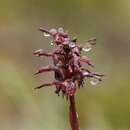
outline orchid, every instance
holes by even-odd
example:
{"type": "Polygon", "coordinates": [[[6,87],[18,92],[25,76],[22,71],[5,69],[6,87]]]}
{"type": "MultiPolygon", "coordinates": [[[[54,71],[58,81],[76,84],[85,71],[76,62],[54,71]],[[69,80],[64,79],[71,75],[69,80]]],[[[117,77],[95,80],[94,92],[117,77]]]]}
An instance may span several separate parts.
{"type": "Polygon", "coordinates": [[[53,29],[47,30],[41,27],[39,31],[43,32],[45,37],[51,37],[52,41],[51,40],[51,45],[53,45],[56,47],[53,52],[48,52],[42,49],[34,51],[33,55],[40,57],[42,56],[49,57],[53,60],[53,65],[50,65],[45,67],[41,67],[36,71],[35,75],[42,73],[53,71],[55,80],[50,83],[45,83],[35,88],[36,89],[38,89],[49,86],[54,87],[55,91],[56,94],[64,96],[68,99],[70,100],[70,122],[72,130],[79,130],[78,119],[76,112],[75,103],[75,99],[74,97],[78,89],[79,88],[84,86],[84,83],[85,79],[88,79],[92,85],[96,85],[98,82],[102,81],[103,74],[98,74],[100,73],[90,71],[89,69],[83,66],[83,64],[85,64],[93,68],[94,66],[90,59],[86,56],[82,56],[82,51],[87,52],[91,50],[92,46],[96,44],[96,39],[95,37],[88,39],[86,43],[82,44],[78,43],[76,38],[70,38],[69,33],[65,32],[63,28],[53,29]]]}

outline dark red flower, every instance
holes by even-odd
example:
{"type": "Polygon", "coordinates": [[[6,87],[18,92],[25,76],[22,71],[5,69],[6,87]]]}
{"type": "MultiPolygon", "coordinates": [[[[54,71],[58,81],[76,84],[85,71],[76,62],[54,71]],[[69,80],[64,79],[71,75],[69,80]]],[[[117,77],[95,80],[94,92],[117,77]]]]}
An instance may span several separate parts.
{"type": "Polygon", "coordinates": [[[43,35],[47,37],[51,36],[52,38],[52,42],[51,44],[56,46],[56,48],[53,52],[49,53],[41,49],[34,52],[33,54],[40,57],[41,56],[51,57],[53,61],[53,66],[42,67],[37,70],[35,74],[35,75],[41,73],[49,71],[53,71],[55,76],[55,81],[51,83],[44,84],[37,87],[35,88],[38,89],[47,86],[52,86],[56,89],[55,92],[59,95],[61,91],[62,93],[62,94],[68,97],[69,96],[73,96],[75,93],[77,89],[77,85],[80,89],[80,86],[83,86],[85,78],[89,78],[92,85],[93,84],[94,85],[98,83],[96,82],[103,80],[101,79],[103,75],[95,72],[91,72],[91,71],[83,67],[82,64],[84,63],[90,66],[90,67],[94,67],[94,66],[89,59],[85,56],[81,56],[81,52],[83,51],[87,52],[91,50],[91,46],[96,44],[96,39],[95,37],[90,39],[83,45],[81,45],[77,43],[77,39],[71,39],[68,34],[64,32],[63,28],[59,28],[58,30],[54,29],[52,29],[49,31],[45,29],[41,28],[40,27],[40,31],[41,31],[45,34],[43,35]]]}

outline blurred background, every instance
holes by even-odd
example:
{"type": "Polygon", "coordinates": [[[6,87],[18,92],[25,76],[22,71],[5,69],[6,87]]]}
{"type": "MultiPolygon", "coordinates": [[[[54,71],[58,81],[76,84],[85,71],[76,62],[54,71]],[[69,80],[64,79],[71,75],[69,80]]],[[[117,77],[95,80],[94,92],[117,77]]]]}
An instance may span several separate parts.
{"type": "Polygon", "coordinates": [[[130,130],[130,78],[129,80],[130,73],[130,35],[130,0],[0,0],[0,130],[65,130],[70,129],[68,117],[68,104],[66,100],[54,94],[54,89],[44,88],[39,91],[35,91],[33,88],[42,83],[53,80],[53,76],[51,73],[47,73],[34,77],[33,74],[37,68],[52,63],[48,58],[38,58],[32,55],[33,51],[41,48],[50,51],[54,48],[50,44],[50,40],[44,38],[42,33],[37,30],[41,26],[45,27],[48,29],[53,28],[64,27],[69,32],[71,36],[77,36],[79,42],[84,43],[89,38],[95,36],[97,37],[97,44],[93,48],[93,50],[86,54],[92,60],[96,67],[95,70],[105,74],[106,76],[103,81],[99,85],[95,86],[90,85],[89,80],[86,84],[84,88],[79,90],[76,96],[76,102],[79,118],[81,130],[130,130]]]}

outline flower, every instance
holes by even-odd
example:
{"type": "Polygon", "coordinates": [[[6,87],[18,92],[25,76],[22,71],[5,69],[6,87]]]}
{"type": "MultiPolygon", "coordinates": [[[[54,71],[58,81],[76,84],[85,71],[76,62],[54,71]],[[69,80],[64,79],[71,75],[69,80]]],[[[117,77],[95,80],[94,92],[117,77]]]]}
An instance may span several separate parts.
{"type": "Polygon", "coordinates": [[[54,29],[52,29],[49,31],[45,29],[41,28],[39,30],[43,32],[45,37],[47,37],[51,36],[52,38],[52,45],[55,45],[56,47],[53,52],[49,53],[45,51],[42,49],[36,51],[35,50],[33,54],[36,56],[40,57],[41,56],[51,57],[53,61],[53,66],[48,66],[39,68],[36,72],[35,75],[45,72],[52,71],[54,72],[55,79],[56,80],[51,83],[46,83],[39,86],[34,89],[39,89],[46,86],[51,86],[55,88],[55,93],[59,95],[60,95],[61,92],[63,96],[65,95],[66,97],[71,96],[73,96],[76,92],[77,88],[79,88],[84,85],[84,81],[86,77],[87,78],[91,80],[90,83],[94,85],[96,85],[100,80],[101,82],[102,78],[104,75],[96,73],[97,72],[92,72],[89,70],[83,67],[82,63],[86,64],[91,67],[95,67],[94,66],[88,58],[89,57],[83,56],[82,57],[81,52],[91,50],[89,47],[96,44],[96,38],[90,38],[87,42],[88,46],[87,47],[85,43],[85,48],[84,46],[77,43],[77,39],[76,38],[72,39],[69,37],[68,33],[64,32],[64,29],[62,28],[58,28],[58,30],[54,29]]]}

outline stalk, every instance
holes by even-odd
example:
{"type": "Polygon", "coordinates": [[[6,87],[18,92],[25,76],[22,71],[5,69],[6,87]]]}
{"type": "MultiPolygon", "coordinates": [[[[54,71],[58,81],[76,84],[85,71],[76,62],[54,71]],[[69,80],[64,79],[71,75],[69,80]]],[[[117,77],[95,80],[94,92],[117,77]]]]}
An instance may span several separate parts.
{"type": "Polygon", "coordinates": [[[69,117],[71,128],[73,130],[80,130],[79,126],[78,117],[76,110],[75,101],[75,97],[73,96],[69,96],[69,100],[70,104],[69,109],[69,117]]]}

